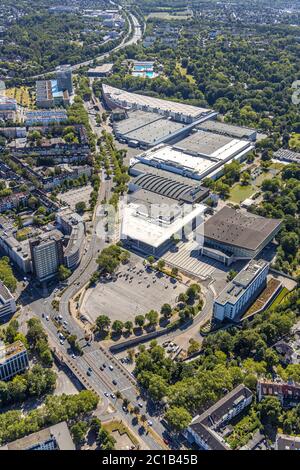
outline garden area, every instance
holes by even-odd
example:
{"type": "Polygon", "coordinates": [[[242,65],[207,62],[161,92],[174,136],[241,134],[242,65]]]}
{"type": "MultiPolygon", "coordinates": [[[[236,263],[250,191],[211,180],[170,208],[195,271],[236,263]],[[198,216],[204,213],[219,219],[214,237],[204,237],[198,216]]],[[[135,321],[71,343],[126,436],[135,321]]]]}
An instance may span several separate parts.
{"type": "Polygon", "coordinates": [[[280,168],[275,164],[269,167],[267,171],[260,171],[259,167],[254,168],[254,173],[251,172],[251,177],[248,183],[249,184],[237,183],[232,186],[230,191],[229,200],[234,203],[239,204],[245,200],[245,199],[249,198],[258,191],[259,191],[264,180],[271,179],[278,175],[280,168]]]}
{"type": "Polygon", "coordinates": [[[250,316],[258,311],[263,308],[263,307],[268,301],[274,293],[279,287],[280,283],[281,282],[274,278],[271,278],[268,282],[266,287],[255,301],[251,306],[245,313],[243,317],[243,319],[244,319],[250,316]]]}
{"type": "Polygon", "coordinates": [[[138,448],[140,443],[138,441],[125,424],[121,421],[111,421],[107,423],[103,423],[103,428],[113,436],[116,442],[115,447],[118,450],[126,450],[133,447],[138,448]]]}
{"type": "Polygon", "coordinates": [[[233,450],[241,447],[248,443],[251,438],[253,437],[254,433],[258,430],[261,425],[258,415],[254,408],[251,408],[248,414],[239,420],[237,424],[233,426],[233,430],[231,434],[225,439],[233,450]]]}
{"type": "Polygon", "coordinates": [[[23,86],[19,88],[10,88],[6,90],[6,96],[11,98],[16,99],[16,100],[18,104],[27,108],[32,108],[34,105],[34,100],[30,92],[28,87],[23,86]]]}

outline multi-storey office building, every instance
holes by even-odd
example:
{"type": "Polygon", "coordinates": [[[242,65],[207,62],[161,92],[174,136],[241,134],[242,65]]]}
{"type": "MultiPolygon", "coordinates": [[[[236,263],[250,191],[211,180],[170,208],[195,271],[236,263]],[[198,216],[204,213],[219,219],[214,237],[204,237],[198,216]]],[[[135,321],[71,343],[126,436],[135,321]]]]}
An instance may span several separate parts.
{"type": "Polygon", "coordinates": [[[29,366],[27,350],[21,341],[17,341],[14,343],[9,345],[5,345],[0,348],[0,380],[3,381],[11,379],[12,377],[25,371],[29,366]]]}
{"type": "Polygon", "coordinates": [[[266,285],[267,276],[269,268],[269,264],[262,260],[251,260],[247,266],[230,282],[215,300],[213,308],[213,316],[215,320],[222,321],[226,319],[233,321],[238,321],[241,316],[256,298],[266,285]]]}
{"type": "Polygon", "coordinates": [[[46,281],[56,276],[59,266],[63,264],[64,260],[62,238],[62,234],[57,230],[53,230],[52,232],[46,233],[34,240],[30,242],[30,246],[33,270],[34,274],[40,282],[46,281]]]}
{"type": "Polygon", "coordinates": [[[56,74],[58,90],[63,91],[68,91],[69,95],[73,95],[72,71],[70,65],[62,65],[56,68],[56,74]]]}
{"type": "Polygon", "coordinates": [[[0,447],[0,450],[20,450],[32,450],[37,451],[44,450],[48,451],[55,450],[76,450],[73,442],[66,422],[62,422],[57,424],[41,430],[37,432],[31,434],[22,438],[9,443],[7,445],[0,447]]]}
{"type": "Polygon", "coordinates": [[[0,321],[6,321],[12,314],[16,312],[16,305],[15,300],[12,294],[6,286],[0,281],[0,321]]]}

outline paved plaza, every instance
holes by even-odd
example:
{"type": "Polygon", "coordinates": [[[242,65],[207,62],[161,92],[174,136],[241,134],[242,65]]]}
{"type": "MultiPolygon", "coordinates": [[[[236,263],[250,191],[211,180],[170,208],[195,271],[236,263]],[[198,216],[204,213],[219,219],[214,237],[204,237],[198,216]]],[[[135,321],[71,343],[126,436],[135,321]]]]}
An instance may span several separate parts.
{"type": "Polygon", "coordinates": [[[132,261],[127,265],[122,266],[119,270],[115,281],[103,281],[98,283],[95,287],[88,289],[80,311],[94,322],[100,314],[108,315],[112,321],[118,319],[124,322],[128,320],[134,321],[135,316],[139,314],[144,314],[153,309],[159,311],[164,302],[174,305],[179,294],[186,290],[186,286],[178,282],[174,284],[168,276],[164,276],[160,278],[158,273],[154,272],[148,272],[143,265],[140,259],[132,255],[132,261]]]}

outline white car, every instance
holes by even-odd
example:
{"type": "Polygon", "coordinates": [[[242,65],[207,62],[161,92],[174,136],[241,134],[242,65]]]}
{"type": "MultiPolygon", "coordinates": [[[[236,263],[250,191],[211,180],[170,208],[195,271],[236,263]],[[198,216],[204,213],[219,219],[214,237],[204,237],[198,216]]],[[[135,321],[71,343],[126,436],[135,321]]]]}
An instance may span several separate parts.
{"type": "Polygon", "coordinates": [[[109,365],[109,368],[112,372],[113,370],[114,369],[112,365],[109,365]]]}
{"type": "Polygon", "coordinates": [[[150,420],[147,421],[147,422],[149,426],[152,426],[153,424],[154,423],[150,420]]]}
{"type": "Polygon", "coordinates": [[[49,316],[48,315],[45,317],[47,322],[48,320],[49,322],[49,316]]]}

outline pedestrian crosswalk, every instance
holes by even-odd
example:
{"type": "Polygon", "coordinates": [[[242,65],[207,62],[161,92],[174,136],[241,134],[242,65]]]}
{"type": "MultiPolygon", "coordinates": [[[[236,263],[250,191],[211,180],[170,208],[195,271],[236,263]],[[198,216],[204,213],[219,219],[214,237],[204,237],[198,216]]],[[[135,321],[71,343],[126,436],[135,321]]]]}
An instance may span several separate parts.
{"type": "Polygon", "coordinates": [[[207,262],[202,260],[199,254],[197,247],[193,241],[190,241],[186,243],[179,243],[177,246],[177,251],[175,252],[170,251],[163,255],[163,259],[169,264],[204,279],[212,275],[216,268],[217,264],[214,260],[208,259],[207,262]]]}

